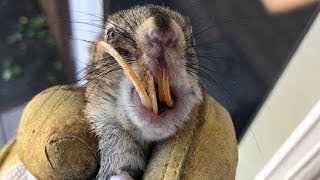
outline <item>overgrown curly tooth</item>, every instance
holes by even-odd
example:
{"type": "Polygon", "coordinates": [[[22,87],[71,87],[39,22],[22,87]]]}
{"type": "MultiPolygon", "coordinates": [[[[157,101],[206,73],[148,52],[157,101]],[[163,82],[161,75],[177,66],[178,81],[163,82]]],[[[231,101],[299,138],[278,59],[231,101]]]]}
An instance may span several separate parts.
{"type": "Polygon", "coordinates": [[[149,94],[150,98],[153,111],[156,114],[158,114],[158,108],[157,99],[154,81],[153,77],[150,74],[149,76],[148,84],[149,94]]]}
{"type": "Polygon", "coordinates": [[[164,102],[165,100],[163,86],[163,76],[162,71],[159,71],[157,80],[158,84],[159,100],[160,102],[164,102]]]}
{"type": "Polygon", "coordinates": [[[117,61],[122,68],[124,72],[124,73],[131,82],[132,82],[136,89],[140,98],[141,102],[147,109],[152,110],[152,107],[149,96],[144,88],[142,83],[138,78],[132,69],[124,58],[109,44],[103,41],[101,41],[97,43],[97,47],[98,49],[106,51],[109,54],[117,61]]]}
{"type": "Polygon", "coordinates": [[[163,74],[162,78],[163,82],[163,91],[164,93],[165,101],[168,107],[172,107],[173,106],[173,102],[170,94],[169,83],[169,77],[167,69],[163,69],[163,74]]]}

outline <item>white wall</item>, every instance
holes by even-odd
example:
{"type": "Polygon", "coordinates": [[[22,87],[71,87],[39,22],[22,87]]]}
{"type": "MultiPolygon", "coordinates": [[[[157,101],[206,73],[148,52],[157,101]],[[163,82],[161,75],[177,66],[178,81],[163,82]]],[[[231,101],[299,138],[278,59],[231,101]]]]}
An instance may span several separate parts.
{"type": "Polygon", "coordinates": [[[239,147],[239,162],[236,180],[248,180],[253,179],[258,172],[268,161],[280,147],[291,133],[303,119],[320,98],[320,16],[318,16],[311,27],[295,54],[263,106],[251,125],[248,131],[242,140],[239,147]]]}
{"type": "MultiPolygon", "coordinates": [[[[98,27],[103,25],[103,0],[69,0],[70,12],[71,17],[72,35],[72,52],[73,58],[75,62],[75,68],[76,72],[81,71],[87,65],[88,55],[88,50],[90,46],[90,43],[84,42],[80,40],[94,41],[101,29],[102,28],[98,27]],[[86,23],[92,24],[90,25],[84,23],[86,23]]],[[[85,74],[81,73],[77,73],[77,79],[80,79],[85,74]]],[[[86,81],[82,81],[78,84],[82,84],[86,81]]]]}

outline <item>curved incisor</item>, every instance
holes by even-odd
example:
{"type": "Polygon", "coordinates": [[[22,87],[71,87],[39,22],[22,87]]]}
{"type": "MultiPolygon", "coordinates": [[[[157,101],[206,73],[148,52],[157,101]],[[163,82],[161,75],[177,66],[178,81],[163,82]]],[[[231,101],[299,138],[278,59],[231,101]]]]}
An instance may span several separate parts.
{"type": "Polygon", "coordinates": [[[163,92],[165,100],[166,103],[168,107],[172,107],[173,106],[173,102],[170,94],[169,79],[168,69],[167,71],[167,69],[163,69],[163,74],[162,78],[163,84],[162,83],[163,88],[163,92]]]}
{"type": "Polygon", "coordinates": [[[150,72],[149,74],[148,87],[150,99],[151,101],[153,112],[156,114],[158,114],[158,108],[157,97],[156,93],[154,80],[152,76],[151,77],[150,72]]]}
{"type": "Polygon", "coordinates": [[[135,86],[136,90],[137,91],[140,98],[141,102],[147,109],[152,110],[152,107],[150,99],[146,91],[143,86],[142,82],[140,81],[135,73],[124,58],[109,44],[103,41],[101,41],[97,43],[97,47],[98,49],[102,49],[113,57],[119,64],[122,68],[125,74],[133,84],[135,86]]]}
{"type": "MultiPolygon", "coordinates": [[[[102,50],[106,52],[112,56],[119,64],[122,68],[125,74],[133,84],[134,85],[139,96],[142,104],[148,109],[153,111],[155,114],[159,114],[158,113],[157,94],[156,93],[155,87],[154,80],[151,74],[149,72],[148,77],[148,86],[149,94],[148,96],[147,92],[144,87],[142,82],[140,81],[135,73],[124,58],[120,55],[120,53],[109,44],[103,41],[99,41],[97,45],[98,50],[102,50]]],[[[161,102],[165,101],[168,107],[172,107],[173,106],[173,102],[170,93],[169,81],[169,77],[168,70],[165,68],[159,72],[157,80],[158,82],[159,98],[160,102],[161,102]]]]}

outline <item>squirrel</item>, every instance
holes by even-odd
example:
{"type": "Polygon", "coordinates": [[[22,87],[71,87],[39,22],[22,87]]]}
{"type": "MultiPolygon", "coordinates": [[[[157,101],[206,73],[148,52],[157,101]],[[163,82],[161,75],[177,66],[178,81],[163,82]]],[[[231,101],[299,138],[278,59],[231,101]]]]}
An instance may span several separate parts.
{"type": "Polygon", "coordinates": [[[117,180],[137,179],[141,176],[146,166],[149,151],[153,142],[161,141],[174,135],[177,131],[187,120],[193,108],[203,100],[201,85],[197,78],[198,61],[195,55],[194,42],[190,20],[186,17],[175,11],[163,6],[153,5],[145,5],[143,6],[135,6],[129,9],[120,11],[108,16],[103,29],[97,38],[97,41],[108,43],[118,51],[121,56],[125,58],[132,69],[142,83],[143,88],[149,93],[152,104],[148,107],[141,101],[141,97],[134,85],[126,76],[112,56],[100,50],[97,44],[93,44],[90,50],[90,66],[86,73],[88,83],[86,87],[85,96],[87,101],[83,113],[90,120],[93,131],[97,134],[99,142],[99,151],[101,159],[97,179],[102,180],[108,179],[117,180]]]}

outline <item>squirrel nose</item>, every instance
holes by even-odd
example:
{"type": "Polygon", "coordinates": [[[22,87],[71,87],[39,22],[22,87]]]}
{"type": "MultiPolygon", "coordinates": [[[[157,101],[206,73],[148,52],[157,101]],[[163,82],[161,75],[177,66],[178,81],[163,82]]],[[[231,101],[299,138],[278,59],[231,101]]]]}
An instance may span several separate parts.
{"type": "Polygon", "coordinates": [[[153,44],[156,45],[162,46],[162,47],[171,45],[175,43],[177,39],[177,34],[171,29],[161,30],[157,29],[153,29],[148,33],[147,37],[148,41],[153,44]]]}
{"type": "Polygon", "coordinates": [[[151,11],[151,16],[145,20],[142,24],[137,27],[135,34],[137,43],[145,46],[140,46],[145,48],[152,47],[158,47],[162,48],[176,46],[180,40],[183,35],[183,33],[181,27],[171,18],[165,13],[158,10],[153,10],[155,11],[151,11]]]}
{"type": "Polygon", "coordinates": [[[155,12],[152,12],[153,22],[154,25],[150,28],[147,34],[147,37],[148,41],[155,45],[166,46],[170,45],[175,43],[177,39],[177,34],[172,26],[171,19],[168,15],[162,12],[157,11],[153,11],[155,12]]]}

